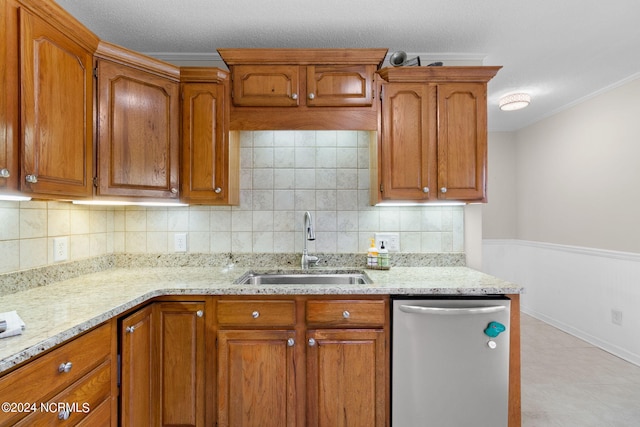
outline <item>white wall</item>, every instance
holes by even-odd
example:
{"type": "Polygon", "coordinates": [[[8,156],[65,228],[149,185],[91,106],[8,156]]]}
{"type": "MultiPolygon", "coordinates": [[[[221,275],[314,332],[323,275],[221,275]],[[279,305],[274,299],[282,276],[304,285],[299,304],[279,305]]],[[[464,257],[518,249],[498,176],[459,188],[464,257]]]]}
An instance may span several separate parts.
{"type": "Polygon", "coordinates": [[[640,365],[640,281],[640,159],[640,79],[634,79],[515,133],[490,135],[489,151],[490,155],[489,182],[501,180],[506,182],[492,185],[505,191],[495,199],[490,198],[483,212],[483,270],[526,286],[521,302],[523,310],[640,365]],[[612,310],[622,312],[622,325],[613,325],[612,310]],[[499,159],[499,167],[491,169],[491,159],[499,159]],[[515,209],[509,208],[507,199],[512,199],[515,209]]]}

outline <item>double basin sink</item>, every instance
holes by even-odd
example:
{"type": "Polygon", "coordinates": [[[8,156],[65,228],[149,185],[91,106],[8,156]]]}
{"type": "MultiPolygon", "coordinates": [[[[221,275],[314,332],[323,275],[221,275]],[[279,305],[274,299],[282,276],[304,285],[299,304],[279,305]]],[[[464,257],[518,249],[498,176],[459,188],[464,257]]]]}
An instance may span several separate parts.
{"type": "Polygon", "coordinates": [[[365,273],[360,271],[338,272],[333,271],[329,272],[310,272],[306,270],[297,272],[260,272],[260,273],[249,271],[235,281],[236,284],[247,285],[357,285],[372,284],[371,280],[365,273]]]}

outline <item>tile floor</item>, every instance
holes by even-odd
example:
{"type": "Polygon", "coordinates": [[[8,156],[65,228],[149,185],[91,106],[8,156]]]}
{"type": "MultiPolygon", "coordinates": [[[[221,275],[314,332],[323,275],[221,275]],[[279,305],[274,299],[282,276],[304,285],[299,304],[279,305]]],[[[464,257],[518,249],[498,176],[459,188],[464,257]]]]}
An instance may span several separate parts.
{"type": "Polygon", "coordinates": [[[523,314],[521,319],[522,371],[522,427],[640,427],[640,368],[532,317],[523,314]]]}

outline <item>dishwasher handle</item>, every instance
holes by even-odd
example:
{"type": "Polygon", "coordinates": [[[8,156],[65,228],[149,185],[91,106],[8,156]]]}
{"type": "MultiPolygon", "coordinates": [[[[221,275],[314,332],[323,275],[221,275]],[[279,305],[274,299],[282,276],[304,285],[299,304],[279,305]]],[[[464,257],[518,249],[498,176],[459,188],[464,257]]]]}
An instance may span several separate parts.
{"type": "Polygon", "coordinates": [[[447,315],[457,315],[480,314],[488,314],[501,312],[507,309],[507,307],[502,305],[494,306],[468,307],[458,307],[454,308],[450,307],[429,307],[409,305],[400,305],[399,308],[403,312],[411,314],[424,314],[447,315]]]}

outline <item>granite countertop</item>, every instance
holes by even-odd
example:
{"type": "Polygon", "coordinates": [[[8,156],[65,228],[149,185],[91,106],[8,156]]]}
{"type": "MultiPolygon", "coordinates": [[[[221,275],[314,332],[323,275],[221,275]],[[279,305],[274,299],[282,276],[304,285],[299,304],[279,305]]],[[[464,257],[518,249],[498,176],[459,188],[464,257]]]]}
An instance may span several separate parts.
{"type": "MultiPolygon", "coordinates": [[[[22,335],[0,339],[0,373],[9,369],[91,328],[155,297],[170,295],[363,295],[413,294],[424,295],[469,295],[518,294],[522,292],[522,287],[466,267],[394,267],[387,271],[362,269],[374,283],[363,285],[239,285],[233,283],[249,270],[258,272],[278,270],[274,268],[224,267],[145,267],[111,268],[103,271],[82,275],[0,297],[0,312],[16,310],[27,326],[22,335]]],[[[287,265],[282,270],[300,270],[287,265]]],[[[336,269],[319,268],[327,273],[336,269]]]]}

